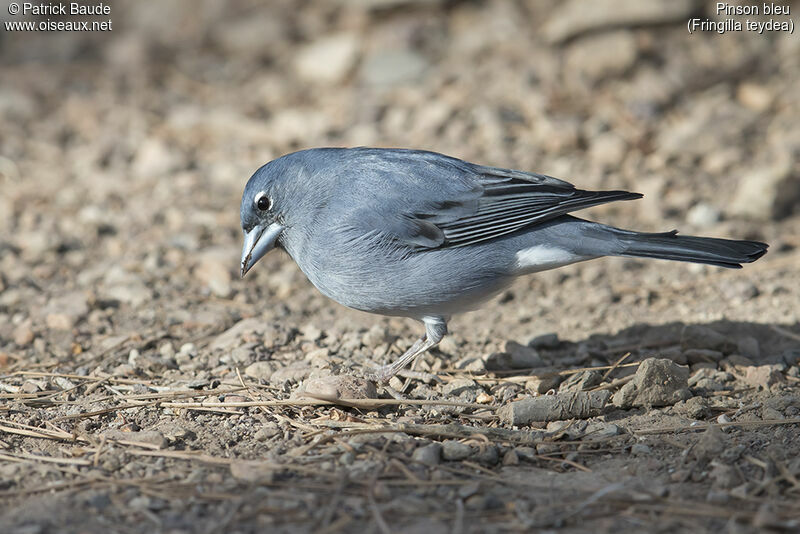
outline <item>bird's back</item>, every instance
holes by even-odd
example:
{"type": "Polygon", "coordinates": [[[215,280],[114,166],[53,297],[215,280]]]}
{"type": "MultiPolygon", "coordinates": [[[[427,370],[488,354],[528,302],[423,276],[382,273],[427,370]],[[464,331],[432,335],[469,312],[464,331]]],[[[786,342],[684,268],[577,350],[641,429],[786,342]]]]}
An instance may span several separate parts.
{"type": "MultiPolygon", "coordinates": [[[[303,208],[303,224],[287,230],[284,246],[311,281],[326,295],[343,304],[357,309],[390,315],[420,316],[436,311],[449,314],[473,307],[510,283],[513,277],[517,243],[512,238],[466,247],[447,247],[437,225],[468,216],[477,210],[484,188],[478,177],[481,167],[456,159],[424,151],[360,148],[356,149],[314,149],[293,155],[303,167],[303,194],[319,200],[313,209],[303,208]]],[[[555,186],[572,187],[565,183],[552,179],[555,186]]]]}

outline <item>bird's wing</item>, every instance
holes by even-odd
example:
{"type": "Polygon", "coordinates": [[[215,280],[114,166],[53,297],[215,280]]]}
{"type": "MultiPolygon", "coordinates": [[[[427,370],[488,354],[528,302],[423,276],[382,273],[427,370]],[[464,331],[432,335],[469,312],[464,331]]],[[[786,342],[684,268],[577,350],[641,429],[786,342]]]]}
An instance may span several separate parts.
{"type": "Polygon", "coordinates": [[[482,194],[479,199],[477,209],[472,213],[438,224],[445,237],[445,245],[453,247],[464,246],[496,238],[568,213],[608,202],[641,198],[641,194],[617,190],[609,191],[591,191],[576,189],[572,184],[544,175],[475,165],[476,179],[482,186],[482,194]]]}
{"type": "Polygon", "coordinates": [[[363,166],[359,178],[369,182],[368,189],[379,193],[372,198],[366,194],[356,204],[360,207],[350,220],[356,222],[362,232],[375,233],[415,248],[461,247],[497,238],[570,212],[613,201],[640,198],[641,194],[622,191],[588,191],[577,189],[570,183],[545,175],[477,165],[431,152],[411,151],[376,151],[369,153],[370,161],[363,166]]]}

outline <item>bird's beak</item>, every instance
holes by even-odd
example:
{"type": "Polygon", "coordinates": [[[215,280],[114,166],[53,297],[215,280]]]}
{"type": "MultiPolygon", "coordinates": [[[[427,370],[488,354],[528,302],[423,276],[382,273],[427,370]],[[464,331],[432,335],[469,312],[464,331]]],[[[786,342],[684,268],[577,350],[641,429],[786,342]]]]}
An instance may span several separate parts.
{"type": "Polygon", "coordinates": [[[268,225],[257,225],[250,230],[244,233],[244,241],[241,262],[241,276],[243,277],[253,266],[260,259],[272,249],[273,249],[280,233],[284,230],[283,226],[277,223],[273,223],[268,225]]]}

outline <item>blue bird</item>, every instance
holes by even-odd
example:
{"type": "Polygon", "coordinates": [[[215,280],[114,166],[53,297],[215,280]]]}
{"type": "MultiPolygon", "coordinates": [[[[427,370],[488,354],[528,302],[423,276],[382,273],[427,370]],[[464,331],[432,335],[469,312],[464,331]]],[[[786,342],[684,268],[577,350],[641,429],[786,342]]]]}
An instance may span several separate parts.
{"type": "Polygon", "coordinates": [[[322,294],[350,308],[383,315],[408,317],[423,322],[426,334],[394,362],[369,374],[368,379],[385,382],[424,352],[438,344],[447,333],[447,320],[455,313],[473,310],[509,286],[516,277],[605,256],[621,256],[676,260],[734,268],[761,258],[769,246],[762,242],[676,235],[676,231],[661,233],[646,233],[624,230],[570,216],[571,212],[609,202],[641,198],[641,194],[622,191],[586,191],[551,176],[479,165],[429,151],[369,148],[318,148],[291,153],[265,164],[252,175],[244,189],[240,211],[244,240],[241,262],[242,277],[272,248],[283,248],[322,294]]]}

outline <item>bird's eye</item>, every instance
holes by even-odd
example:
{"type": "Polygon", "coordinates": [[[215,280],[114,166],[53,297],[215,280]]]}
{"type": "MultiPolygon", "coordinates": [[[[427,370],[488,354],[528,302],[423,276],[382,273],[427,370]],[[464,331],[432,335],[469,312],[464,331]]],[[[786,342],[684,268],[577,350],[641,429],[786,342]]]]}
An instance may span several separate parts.
{"type": "Polygon", "coordinates": [[[258,210],[262,211],[266,211],[270,209],[272,204],[271,200],[265,193],[261,192],[256,196],[255,200],[255,204],[258,210]]]}

